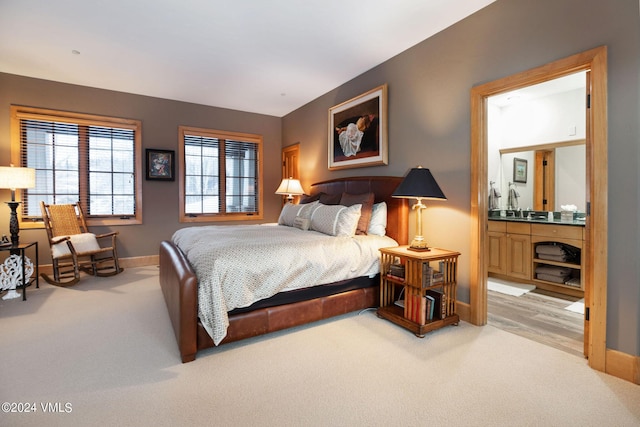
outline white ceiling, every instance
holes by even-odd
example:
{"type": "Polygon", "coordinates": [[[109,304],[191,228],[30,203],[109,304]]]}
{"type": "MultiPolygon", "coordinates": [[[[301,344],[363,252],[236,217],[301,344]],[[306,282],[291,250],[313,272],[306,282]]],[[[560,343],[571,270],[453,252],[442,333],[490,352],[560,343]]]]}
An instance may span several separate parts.
{"type": "Polygon", "coordinates": [[[509,106],[519,102],[528,101],[538,98],[544,97],[555,94],[573,90],[582,89],[586,90],[586,71],[580,71],[578,72],[526,87],[516,90],[492,96],[488,100],[489,104],[499,107],[509,106]]]}
{"type": "Polygon", "coordinates": [[[110,0],[103,2],[87,0],[0,0],[0,72],[80,85],[258,113],[281,117],[444,29],[496,0],[135,0],[110,0]]]}

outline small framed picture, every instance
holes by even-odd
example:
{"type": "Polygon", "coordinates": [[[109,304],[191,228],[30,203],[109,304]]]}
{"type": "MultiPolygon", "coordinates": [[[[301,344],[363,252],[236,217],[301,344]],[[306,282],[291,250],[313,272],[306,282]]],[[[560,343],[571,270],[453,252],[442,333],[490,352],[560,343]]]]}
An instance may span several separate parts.
{"type": "Polygon", "coordinates": [[[157,180],[174,181],[175,177],[175,152],[172,150],[146,149],[146,180],[157,180]]]}
{"type": "Polygon", "coordinates": [[[527,183],[527,159],[514,158],[513,171],[513,181],[519,183],[527,183]]]}

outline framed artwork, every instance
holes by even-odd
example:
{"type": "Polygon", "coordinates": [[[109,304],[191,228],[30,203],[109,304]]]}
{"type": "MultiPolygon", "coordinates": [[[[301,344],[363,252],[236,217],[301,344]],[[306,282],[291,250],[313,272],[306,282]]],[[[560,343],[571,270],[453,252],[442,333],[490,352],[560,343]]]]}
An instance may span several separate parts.
{"type": "Polygon", "coordinates": [[[146,149],[146,180],[157,180],[174,181],[175,177],[174,173],[175,169],[175,152],[172,150],[146,149]]]}
{"type": "Polygon", "coordinates": [[[527,183],[527,159],[514,158],[513,171],[513,181],[519,183],[527,183]]]}
{"type": "Polygon", "coordinates": [[[329,109],[328,144],[328,166],[329,170],[363,167],[388,164],[387,119],[387,85],[385,84],[329,109]]]}

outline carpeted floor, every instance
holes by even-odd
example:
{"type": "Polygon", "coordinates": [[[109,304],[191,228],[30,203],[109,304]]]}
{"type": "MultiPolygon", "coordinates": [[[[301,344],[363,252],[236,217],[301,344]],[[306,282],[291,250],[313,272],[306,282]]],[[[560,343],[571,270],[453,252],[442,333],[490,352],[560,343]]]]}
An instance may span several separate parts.
{"type": "Polygon", "coordinates": [[[452,426],[567,426],[640,426],[640,386],[589,369],[585,360],[489,326],[477,327],[464,323],[435,331],[421,340],[409,332],[366,311],[200,352],[193,363],[181,364],[154,267],[127,269],[122,275],[107,279],[87,278],[74,288],[64,289],[43,284],[40,289],[30,289],[27,300],[0,301],[0,357],[0,397],[3,402],[34,403],[37,413],[1,413],[0,425],[15,426],[172,426],[181,425],[354,426],[421,425],[452,426]],[[61,410],[45,412],[42,407],[61,410]]]}

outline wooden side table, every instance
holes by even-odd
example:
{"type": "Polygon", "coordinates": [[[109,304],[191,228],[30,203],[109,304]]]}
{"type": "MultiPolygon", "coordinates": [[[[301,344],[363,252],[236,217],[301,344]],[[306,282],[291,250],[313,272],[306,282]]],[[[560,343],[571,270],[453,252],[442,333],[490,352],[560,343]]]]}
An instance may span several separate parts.
{"type": "Polygon", "coordinates": [[[14,255],[19,255],[21,262],[22,272],[26,271],[25,270],[27,258],[26,253],[27,249],[32,248],[35,252],[34,273],[27,281],[24,273],[22,276],[22,284],[17,286],[16,289],[21,288],[23,289],[22,300],[26,300],[27,287],[35,282],[37,288],[39,288],[39,271],[38,264],[39,266],[38,253],[38,241],[33,241],[35,242],[21,243],[17,245],[4,246],[0,247],[0,251],[5,252],[9,252],[9,256],[14,255]]]}
{"type": "Polygon", "coordinates": [[[445,326],[459,323],[459,317],[456,313],[457,261],[460,253],[448,250],[433,248],[429,251],[422,252],[412,251],[406,246],[380,248],[381,256],[380,306],[377,312],[379,317],[384,318],[409,330],[419,337],[424,337],[426,333],[445,326]],[[391,274],[391,265],[404,267],[404,277],[391,274]],[[398,288],[402,289],[403,298],[398,297],[400,293],[398,288]]]}

